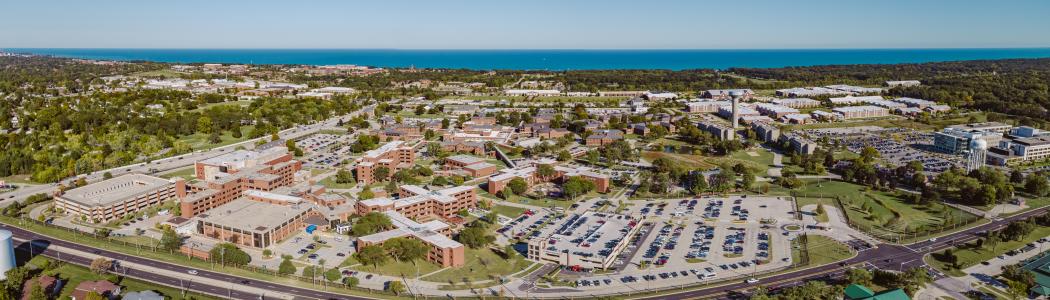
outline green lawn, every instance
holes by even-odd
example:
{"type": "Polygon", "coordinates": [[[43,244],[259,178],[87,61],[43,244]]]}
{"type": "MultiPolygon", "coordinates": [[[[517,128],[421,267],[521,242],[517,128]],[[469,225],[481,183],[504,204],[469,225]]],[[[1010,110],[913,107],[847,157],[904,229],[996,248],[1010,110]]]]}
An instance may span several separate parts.
{"type": "MultiPolygon", "coordinates": [[[[808,237],[807,248],[809,255],[809,264],[814,266],[832,263],[850,258],[853,254],[849,246],[836,240],[820,235],[810,234],[806,236],[808,237]]],[[[792,241],[792,258],[794,262],[802,262],[802,252],[800,248],[800,243],[798,238],[792,241]]]]}
{"type": "Polygon", "coordinates": [[[424,280],[438,282],[447,282],[451,284],[458,284],[468,281],[477,281],[493,279],[493,277],[504,276],[523,270],[530,266],[532,262],[526,260],[520,254],[509,260],[486,248],[480,249],[475,249],[467,248],[465,252],[466,262],[464,266],[456,268],[448,268],[438,273],[422,278],[424,280]]]}
{"type": "Polygon", "coordinates": [[[521,215],[526,209],[518,207],[502,205],[496,205],[492,207],[491,211],[495,212],[499,214],[510,218],[514,218],[521,215]]]}
{"type": "Polygon", "coordinates": [[[742,163],[756,172],[755,175],[764,175],[766,171],[772,166],[773,155],[767,151],[762,149],[756,149],[754,150],[748,150],[738,151],[727,156],[719,157],[690,154],[672,153],[657,151],[642,151],[641,156],[646,160],[651,162],[659,158],[669,159],[681,166],[691,169],[701,169],[708,170],[725,166],[730,166],[742,163]],[[759,156],[751,156],[747,152],[754,152],[759,156]]]}
{"type": "Polygon", "coordinates": [[[417,275],[423,275],[442,269],[439,265],[435,264],[424,259],[417,260],[414,264],[410,262],[402,262],[391,259],[389,261],[375,268],[371,265],[359,265],[352,267],[352,269],[376,274],[392,276],[403,276],[413,278],[417,275]]]}
{"type": "MultiPolygon", "coordinates": [[[[187,293],[184,298],[179,290],[180,289],[129,278],[125,278],[118,283],[122,288],[122,294],[126,294],[132,292],[152,290],[164,296],[168,299],[221,299],[216,297],[195,293],[187,293]]],[[[68,263],[61,263],[63,264],[54,270],[60,278],[69,280],[64,286],[58,299],[67,298],[81,282],[87,281],[106,280],[108,276],[102,276],[94,274],[86,267],[68,263]]],[[[28,262],[35,265],[39,264],[47,258],[38,255],[28,262]]]]}
{"type": "Polygon", "coordinates": [[[195,176],[195,169],[192,165],[191,166],[180,169],[173,172],[162,175],[160,177],[168,179],[175,178],[183,178],[188,181],[197,179],[195,176]]]}
{"type": "MultiPolygon", "coordinates": [[[[892,234],[913,233],[934,230],[945,223],[945,218],[952,218],[956,224],[960,224],[967,220],[977,217],[963,211],[937,203],[926,206],[908,203],[894,192],[873,191],[863,186],[847,182],[828,180],[804,180],[805,186],[796,190],[799,196],[799,207],[809,204],[820,203],[834,205],[833,197],[840,197],[846,208],[845,212],[851,221],[870,232],[881,235],[892,234]],[[864,211],[865,204],[872,209],[870,213],[864,211]],[[895,217],[892,211],[896,211],[900,214],[899,218],[895,217]]],[[[767,194],[774,195],[791,195],[791,191],[777,186],[771,186],[767,194]]]]}
{"type": "Polygon", "coordinates": [[[126,242],[130,244],[136,245],[149,246],[157,246],[159,243],[159,241],[150,237],[146,236],[124,236],[120,237],[114,237],[113,239],[126,242]]]}
{"type": "Polygon", "coordinates": [[[350,183],[339,183],[335,182],[335,175],[325,178],[318,183],[328,188],[335,189],[348,189],[352,188],[357,185],[355,180],[350,183]]]}
{"type": "Polygon", "coordinates": [[[4,181],[10,183],[33,184],[38,184],[34,182],[30,179],[30,175],[23,175],[19,174],[21,175],[13,175],[5,177],[0,177],[0,181],[4,181]]]}
{"type": "Polygon", "coordinates": [[[223,132],[220,136],[221,142],[213,144],[209,140],[209,134],[196,133],[182,137],[179,139],[189,144],[194,150],[207,149],[228,145],[251,139],[247,136],[253,129],[255,125],[248,125],[246,126],[241,126],[242,138],[234,138],[231,132],[227,131],[223,132]]]}
{"type": "Polygon", "coordinates": [[[942,252],[931,253],[926,259],[927,263],[937,268],[954,276],[961,276],[965,275],[960,270],[977,264],[983,261],[988,260],[1012,250],[1022,248],[1027,244],[1039,239],[1050,236],[1050,227],[1037,226],[1034,231],[1020,241],[1005,241],[1001,242],[993,248],[989,246],[978,247],[974,242],[956,246],[953,253],[958,257],[959,269],[951,268],[941,255],[942,252]]]}

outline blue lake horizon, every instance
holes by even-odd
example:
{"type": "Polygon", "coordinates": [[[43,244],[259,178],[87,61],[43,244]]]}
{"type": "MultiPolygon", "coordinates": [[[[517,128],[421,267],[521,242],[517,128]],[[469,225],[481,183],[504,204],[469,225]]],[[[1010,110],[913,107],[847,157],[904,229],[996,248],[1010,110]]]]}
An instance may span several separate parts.
{"type": "Polygon", "coordinates": [[[85,59],[177,63],[282,64],[307,65],[323,65],[346,64],[390,68],[433,68],[487,70],[548,70],[555,71],[578,70],[653,69],[683,70],[688,69],[771,68],[802,66],[833,65],[920,63],[952,61],[1038,58],[1050,58],[1050,48],[974,48],[890,49],[690,49],[668,50],[480,50],[342,49],[156,49],[138,48],[132,49],[104,48],[0,48],[0,51],[85,59]]]}

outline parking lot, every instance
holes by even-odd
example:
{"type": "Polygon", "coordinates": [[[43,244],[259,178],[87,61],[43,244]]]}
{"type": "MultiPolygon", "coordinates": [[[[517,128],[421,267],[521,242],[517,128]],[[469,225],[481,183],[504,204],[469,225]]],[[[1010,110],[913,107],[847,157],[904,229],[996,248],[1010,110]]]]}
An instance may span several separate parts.
{"type": "Polygon", "coordinates": [[[309,264],[319,264],[320,260],[324,259],[327,266],[334,266],[340,264],[354,252],[353,243],[348,237],[337,235],[332,236],[318,235],[316,242],[312,235],[302,232],[279,243],[273,247],[274,256],[279,257],[282,255],[291,255],[294,260],[309,264]]]}
{"type": "Polygon", "coordinates": [[[911,129],[901,128],[894,128],[864,127],[863,129],[849,130],[851,128],[818,129],[802,131],[807,135],[817,139],[827,138],[829,142],[838,143],[846,146],[849,151],[856,153],[869,146],[877,150],[880,154],[880,158],[894,165],[902,166],[914,161],[920,161],[923,165],[925,173],[936,174],[944,172],[954,166],[962,166],[961,156],[955,156],[933,151],[934,132],[922,132],[911,129]]]}
{"type": "Polygon", "coordinates": [[[337,166],[350,157],[351,153],[349,145],[353,142],[355,135],[350,134],[346,135],[324,134],[315,134],[295,142],[296,146],[302,149],[306,158],[303,166],[315,168],[327,168],[337,166]]]}
{"type": "Polygon", "coordinates": [[[625,214],[645,217],[645,223],[614,265],[618,273],[607,275],[582,276],[575,281],[580,288],[638,284],[657,285],[672,285],[724,278],[745,277],[751,274],[791,266],[790,234],[776,226],[777,220],[794,220],[793,203],[788,199],[775,197],[734,196],[726,198],[709,197],[688,199],[639,201],[626,210],[625,214]]]}

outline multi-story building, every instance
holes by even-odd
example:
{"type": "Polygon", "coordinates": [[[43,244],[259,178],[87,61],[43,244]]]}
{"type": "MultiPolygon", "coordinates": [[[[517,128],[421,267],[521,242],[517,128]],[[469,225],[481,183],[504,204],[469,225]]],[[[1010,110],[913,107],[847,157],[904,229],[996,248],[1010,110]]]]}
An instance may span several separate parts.
{"type": "Polygon", "coordinates": [[[921,109],[925,109],[929,107],[937,105],[936,102],[932,101],[912,98],[906,97],[899,97],[901,98],[896,98],[892,100],[892,101],[904,104],[909,107],[915,107],[921,109]]]}
{"type": "Polygon", "coordinates": [[[295,160],[267,164],[257,165],[240,169],[235,173],[219,173],[209,180],[188,186],[189,194],[182,198],[180,202],[181,217],[189,218],[232,201],[241,196],[243,192],[248,190],[271,191],[280,187],[292,185],[295,177],[295,173],[302,169],[302,162],[295,160]]]}
{"type": "Polygon", "coordinates": [[[478,156],[486,156],[485,144],[481,142],[457,141],[444,141],[440,143],[441,148],[443,151],[459,153],[467,153],[472,154],[478,156]]]}
{"type": "Polygon", "coordinates": [[[884,117],[889,115],[889,110],[885,108],[875,106],[866,105],[862,106],[851,106],[834,108],[833,112],[842,116],[843,119],[865,118],[884,117]]]}
{"type": "Polygon", "coordinates": [[[610,144],[617,140],[621,140],[624,138],[624,134],[622,131],[614,129],[606,129],[602,130],[598,130],[593,133],[585,139],[585,146],[602,146],[610,144]]]}
{"type": "MultiPolygon", "coordinates": [[[[998,148],[1006,150],[1009,157],[1003,159],[1004,164],[1007,162],[1041,160],[1050,158],[1050,135],[1043,135],[1039,136],[1012,139],[1005,139],[1000,142],[998,148]]],[[[992,159],[992,155],[989,155],[989,159],[992,159]]]]}
{"type": "Polygon", "coordinates": [[[258,147],[254,150],[237,150],[233,152],[200,161],[195,163],[195,176],[201,180],[210,180],[230,174],[235,174],[239,172],[243,169],[261,165],[274,165],[283,162],[291,161],[293,157],[286,147],[278,145],[281,141],[269,143],[258,147]]]}
{"type": "Polygon", "coordinates": [[[754,92],[750,89],[718,89],[714,90],[707,90],[702,93],[702,97],[705,98],[717,100],[732,100],[731,94],[734,92],[739,92],[741,96],[741,101],[748,101],[754,96],[754,92]]]}
{"type": "Polygon", "coordinates": [[[537,261],[544,263],[548,262],[590,270],[599,269],[607,269],[612,266],[618,256],[630,243],[631,237],[639,231],[638,221],[631,217],[623,215],[592,212],[588,211],[582,214],[575,214],[561,220],[561,226],[548,226],[542,233],[542,237],[532,239],[528,242],[527,249],[528,258],[537,261]]]}
{"type": "Polygon", "coordinates": [[[415,148],[407,144],[403,141],[391,141],[376,149],[370,150],[366,152],[360,157],[355,160],[355,175],[359,184],[366,185],[379,181],[385,180],[387,178],[376,178],[375,174],[375,170],[379,168],[385,168],[389,171],[386,176],[390,176],[402,169],[413,167],[415,160],[415,148]]]}
{"type": "Polygon", "coordinates": [[[876,101],[885,100],[880,96],[855,96],[850,95],[843,97],[833,97],[828,100],[834,105],[851,105],[856,104],[865,103],[869,101],[876,101]]]}
{"type": "Polygon", "coordinates": [[[980,130],[967,130],[962,127],[950,127],[934,134],[934,148],[941,152],[951,154],[960,154],[967,150],[974,139],[981,139],[985,141],[987,145],[996,145],[1004,137],[1001,133],[992,131],[992,132],[980,130]]]}
{"type": "Polygon", "coordinates": [[[775,104],[764,103],[756,104],[757,111],[774,119],[778,119],[787,115],[800,113],[798,109],[788,107],[775,104]]]}
{"type": "Polygon", "coordinates": [[[256,248],[264,248],[269,247],[288,237],[300,232],[309,226],[327,226],[328,222],[313,206],[303,204],[301,198],[256,191],[245,192],[247,197],[237,199],[217,207],[196,217],[197,225],[197,233],[209,238],[244,246],[256,248]]]}
{"type": "Polygon", "coordinates": [[[457,267],[465,265],[464,245],[451,239],[451,230],[449,225],[443,222],[434,220],[423,223],[419,223],[395,211],[384,211],[383,213],[389,218],[394,229],[357,238],[356,247],[358,251],[365,247],[373,245],[381,245],[390,239],[399,238],[408,238],[420,240],[430,248],[426,256],[427,260],[435,263],[444,267],[457,267]]]}
{"type": "Polygon", "coordinates": [[[771,102],[775,104],[797,109],[806,108],[812,108],[821,106],[821,102],[819,101],[807,98],[788,98],[784,99],[776,99],[771,102]]]}
{"type": "Polygon", "coordinates": [[[886,81],[883,85],[890,87],[908,87],[921,85],[921,82],[917,80],[901,80],[897,81],[886,81]]]}
{"type": "Polygon", "coordinates": [[[599,173],[590,168],[581,166],[577,167],[567,167],[554,165],[554,161],[546,160],[529,165],[525,165],[512,169],[503,169],[500,174],[488,178],[487,187],[488,192],[492,194],[496,194],[503,190],[513,178],[522,178],[529,187],[542,182],[551,182],[564,181],[571,177],[579,177],[594,183],[596,191],[602,193],[608,192],[611,180],[609,176],[604,174],[599,173]],[[537,165],[548,165],[553,167],[554,174],[548,177],[539,176],[537,165]]]}
{"type": "Polygon", "coordinates": [[[446,171],[456,171],[464,173],[472,177],[482,177],[490,175],[494,173],[498,170],[497,166],[486,162],[484,159],[468,155],[455,155],[455,156],[446,157],[443,168],[446,171]]]}
{"type": "Polygon", "coordinates": [[[702,130],[711,134],[717,138],[721,140],[730,140],[734,139],[735,135],[735,131],[729,126],[707,121],[704,121],[697,124],[698,129],[702,130]]]}
{"type": "Polygon", "coordinates": [[[457,215],[460,211],[477,207],[477,196],[473,186],[461,186],[432,191],[415,185],[400,185],[399,190],[399,199],[385,198],[378,198],[358,201],[356,205],[357,214],[366,214],[370,212],[377,212],[394,211],[409,218],[420,220],[429,220],[438,217],[458,224],[462,219],[457,215]]]}
{"type": "Polygon", "coordinates": [[[710,113],[717,112],[720,107],[726,106],[730,106],[733,104],[729,101],[699,101],[697,102],[690,102],[686,103],[687,108],[687,112],[694,113],[710,113]]]}
{"type": "Polygon", "coordinates": [[[119,219],[127,215],[161,203],[164,201],[182,196],[180,192],[185,190],[185,182],[181,180],[171,180],[140,174],[127,174],[99,182],[68,190],[57,195],[55,206],[67,214],[82,216],[93,222],[107,222],[119,219]]]}
{"type": "Polygon", "coordinates": [[[751,129],[755,132],[756,136],[755,138],[764,142],[774,142],[778,140],[780,136],[780,129],[776,126],[772,124],[764,122],[755,122],[751,124],[751,129]]]}

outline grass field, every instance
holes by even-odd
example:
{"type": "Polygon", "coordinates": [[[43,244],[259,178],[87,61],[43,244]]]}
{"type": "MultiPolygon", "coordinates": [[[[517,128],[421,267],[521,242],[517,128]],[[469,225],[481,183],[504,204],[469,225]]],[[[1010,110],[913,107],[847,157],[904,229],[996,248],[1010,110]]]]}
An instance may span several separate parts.
{"type": "Polygon", "coordinates": [[[414,264],[410,262],[402,262],[389,259],[386,263],[382,264],[375,268],[371,265],[359,265],[352,267],[352,269],[376,274],[401,277],[402,276],[413,278],[417,275],[421,275],[436,271],[441,269],[441,267],[424,259],[416,260],[414,264]]]}
{"type": "Polygon", "coordinates": [[[253,130],[254,126],[253,125],[241,126],[242,138],[234,138],[231,132],[227,131],[223,132],[220,136],[221,142],[213,144],[209,140],[209,135],[201,133],[195,133],[191,135],[181,137],[180,140],[181,140],[187,143],[195,150],[206,149],[228,145],[251,139],[247,135],[253,130]]]}
{"type": "MultiPolygon", "coordinates": [[[[845,244],[825,236],[812,234],[807,235],[808,241],[806,248],[809,254],[809,264],[814,266],[832,263],[850,258],[853,254],[849,246],[845,244]]],[[[792,241],[792,257],[793,261],[798,262],[802,261],[802,253],[798,239],[792,241]]]]}
{"type": "Polygon", "coordinates": [[[193,166],[189,166],[181,169],[179,169],[173,172],[162,175],[160,177],[168,179],[175,178],[183,178],[188,181],[196,179],[195,174],[195,170],[193,166]]]}
{"type": "MultiPolygon", "coordinates": [[[[87,281],[106,280],[108,276],[101,276],[93,273],[87,268],[82,266],[66,263],[64,263],[54,270],[59,275],[57,276],[69,281],[63,287],[57,299],[68,299],[69,296],[81,282],[87,281]]],[[[151,290],[163,295],[167,299],[220,299],[220,298],[194,293],[187,293],[184,298],[179,289],[129,278],[125,278],[118,283],[122,288],[122,294],[126,294],[132,292],[151,290]]],[[[38,256],[30,260],[29,264],[38,265],[49,258],[38,256]]]]}
{"type": "Polygon", "coordinates": [[[1005,241],[1001,242],[993,248],[989,246],[978,247],[974,242],[956,246],[953,253],[958,257],[959,269],[951,268],[950,264],[946,262],[940,252],[931,253],[926,259],[927,263],[945,272],[954,276],[963,276],[965,275],[961,270],[979,263],[988,260],[1012,250],[1022,248],[1027,244],[1035,241],[1041,238],[1050,237],[1050,227],[1037,226],[1035,230],[1020,241],[1005,241]]]}
{"type": "Polygon", "coordinates": [[[486,248],[480,249],[476,249],[466,248],[465,255],[466,262],[464,266],[455,268],[448,268],[438,273],[432,274],[421,279],[424,280],[438,282],[447,282],[451,284],[457,284],[469,281],[476,281],[487,280],[515,273],[525,269],[533,263],[526,260],[520,254],[511,259],[505,259],[498,254],[486,248]]]}
{"type": "MultiPolygon", "coordinates": [[[[925,231],[944,224],[946,218],[953,218],[956,223],[960,223],[975,216],[957,209],[939,204],[933,204],[926,206],[908,203],[893,192],[873,191],[863,186],[847,182],[827,180],[805,180],[805,186],[795,191],[807,197],[800,197],[798,203],[799,207],[809,204],[822,203],[826,205],[835,205],[831,197],[840,197],[846,209],[845,214],[856,224],[879,234],[891,233],[896,234],[907,232],[925,231]],[[870,207],[871,213],[865,211],[864,207],[870,207]],[[900,217],[895,217],[893,211],[900,213],[900,217]]],[[[788,190],[774,186],[769,189],[769,194],[778,195],[791,195],[788,190]]]]}
{"type": "Polygon", "coordinates": [[[653,161],[659,158],[669,159],[677,163],[681,166],[691,169],[701,169],[708,170],[720,167],[724,165],[730,166],[741,163],[754,170],[756,175],[764,175],[772,164],[773,158],[773,154],[761,149],[739,151],[724,157],[717,157],[689,154],[684,154],[655,151],[642,151],[641,156],[648,161],[653,161]],[[754,152],[759,156],[751,156],[747,152],[754,152]]]}
{"type": "Polygon", "coordinates": [[[514,218],[521,215],[525,210],[524,208],[510,206],[502,205],[494,205],[491,210],[492,211],[504,216],[511,218],[514,218]]]}
{"type": "Polygon", "coordinates": [[[318,182],[327,188],[336,189],[348,189],[352,188],[356,185],[356,181],[349,183],[337,183],[335,180],[335,176],[330,176],[318,182]]]}
{"type": "Polygon", "coordinates": [[[0,177],[0,181],[4,181],[10,183],[33,184],[37,184],[30,180],[30,175],[27,175],[21,174],[19,175],[13,175],[5,177],[0,177]]]}

